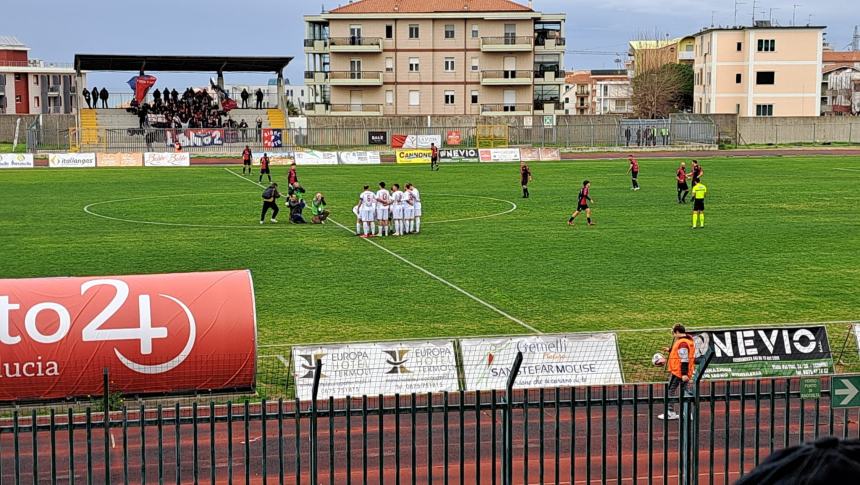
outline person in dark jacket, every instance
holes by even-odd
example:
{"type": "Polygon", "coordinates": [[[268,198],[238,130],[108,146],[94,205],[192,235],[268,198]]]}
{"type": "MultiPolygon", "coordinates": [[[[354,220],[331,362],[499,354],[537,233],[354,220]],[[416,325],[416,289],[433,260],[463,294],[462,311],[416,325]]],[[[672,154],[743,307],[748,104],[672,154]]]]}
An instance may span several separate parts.
{"type": "Polygon", "coordinates": [[[256,109],[262,109],[263,107],[263,101],[264,95],[261,89],[258,88],[255,94],[256,98],[256,109]]]}
{"type": "Polygon", "coordinates": [[[247,90],[248,89],[243,89],[240,95],[241,101],[242,99],[242,104],[241,106],[243,109],[248,108],[248,100],[250,96],[250,95],[247,90]]]}
{"type": "Polygon", "coordinates": [[[271,183],[267,189],[263,193],[263,205],[260,220],[260,224],[264,224],[266,214],[270,208],[272,210],[271,221],[273,223],[277,223],[277,217],[279,210],[277,203],[277,199],[281,197],[281,195],[278,190],[278,183],[271,183]]]}
{"type": "Polygon", "coordinates": [[[304,200],[298,198],[296,194],[294,193],[289,196],[288,202],[288,206],[290,210],[290,222],[296,224],[305,224],[306,222],[302,215],[302,211],[306,205],[304,200]]]}
{"type": "Polygon", "coordinates": [[[91,93],[92,91],[92,107],[94,108],[98,108],[99,92],[100,91],[96,88],[98,87],[93,87],[91,93]]]}
{"type": "Polygon", "coordinates": [[[256,120],[256,126],[255,141],[257,142],[261,142],[263,123],[262,119],[259,116],[256,120]]]}
{"type": "Polygon", "coordinates": [[[155,89],[152,94],[153,98],[153,102],[156,107],[157,107],[161,106],[162,102],[162,97],[161,92],[157,89],[155,89]]]}
{"type": "Polygon", "coordinates": [[[88,88],[84,88],[82,92],[82,95],[87,105],[87,108],[90,109],[91,107],[91,99],[90,92],[86,89],[88,88]]]}
{"type": "Polygon", "coordinates": [[[108,107],[107,103],[109,98],[109,94],[106,88],[103,87],[100,92],[99,97],[101,99],[102,103],[102,107],[106,109],[108,107]]]}
{"type": "Polygon", "coordinates": [[[626,127],[625,130],[624,135],[625,133],[626,146],[629,147],[631,138],[631,131],[629,127],[626,127]]]}
{"type": "Polygon", "coordinates": [[[171,93],[171,96],[174,104],[178,104],[179,94],[176,90],[175,88],[174,88],[171,93]]]}

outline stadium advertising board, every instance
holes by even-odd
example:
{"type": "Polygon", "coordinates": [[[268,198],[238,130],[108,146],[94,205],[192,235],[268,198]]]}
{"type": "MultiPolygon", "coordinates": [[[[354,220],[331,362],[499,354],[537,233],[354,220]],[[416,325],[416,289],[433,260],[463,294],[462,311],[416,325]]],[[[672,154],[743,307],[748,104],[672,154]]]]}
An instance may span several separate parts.
{"type": "Polygon", "coordinates": [[[300,152],[294,152],[296,165],[338,165],[338,156],[336,152],[324,152],[312,150],[300,152]]]}
{"type": "Polygon", "coordinates": [[[257,152],[252,152],[252,165],[256,166],[260,166],[260,161],[264,153],[268,154],[270,166],[287,166],[292,164],[293,158],[287,153],[280,153],[257,152]]]}
{"type": "Polygon", "coordinates": [[[98,167],[139,167],[143,166],[143,155],[140,153],[98,153],[96,157],[98,167]]]}
{"type": "Polygon", "coordinates": [[[145,152],[143,158],[145,167],[186,167],[190,166],[190,154],[186,153],[153,152],[152,152],[145,152]]]}
{"type": "Polygon", "coordinates": [[[305,400],[311,399],[316,360],[320,360],[322,364],[318,398],[370,395],[384,395],[450,391],[459,391],[456,361],[453,340],[399,343],[368,343],[337,345],[296,347],[292,349],[294,374],[298,398],[305,400]]]}
{"type": "Polygon", "coordinates": [[[440,147],[442,138],[441,135],[400,135],[396,134],[392,136],[392,148],[398,149],[399,148],[409,149],[424,148],[430,148],[431,144],[435,144],[436,147],[440,147]]]}
{"type": "Polygon", "coordinates": [[[860,324],[853,324],[853,329],[856,341],[857,342],[858,352],[860,352],[860,324]]]}
{"type": "Polygon", "coordinates": [[[519,148],[520,156],[520,160],[529,162],[534,161],[540,161],[540,150],[537,148],[519,148]]]}
{"type": "Polygon", "coordinates": [[[460,130],[448,130],[446,136],[446,144],[449,146],[459,146],[462,142],[462,135],[460,130]]]}
{"type": "Polygon", "coordinates": [[[368,145],[388,145],[387,136],[387,131],[368,131],[368,145]]]}
{"type": "Polygon", "coordinates": [[[540,161],[557,161],[561,160],[560,151],[558,148],[539,148],[540,156],[540,161]]]}
{"type": "Polygon", "coordinates": [[[338,155],[340,163],[350,165],[377,165],[381,163],[380,153],[373,151],[348,151],[346,152],[339,152],[338,155]]]}
{"type": "Polygon", "coordinates": [[[523,351],[523,362],[514,387],[521,388],[622,384],[623,380],[615,335],[610,333],[519,337],[460,339],[466,390],[481,390],[504,389],[517,352],[523,351]]]}
{"type": "Polygon", "coordinates": [[[803,376],[829,374],[833,372],[833,365],[831,351],[825,326],[809,326],[788,328],[736,328],[698,332],[693,334],[696,342],[696,358],[703,356],[709,347],[714,349],[714,356],[705,374],[705,378],[718,379],[803,376]]]}
{"type": "Polygon", "coordinates": [[[60,399],[102,394],[103,368],[108,368],[113,389],[125,393],[165,393],[212,390],[249,389],[254,387],[256,354],[256,320],[253,288],[250,271],[239,271],[123,276],[18,279],[0,279],[0,401],[60,399]]]}
{"type": "Polygon", "coordinates": [[[478,157],[478,149],[444,149],[439,151],[440,159],[450,161],[477,161],[478,157]]]}
{"type": "Polygon", "coordinates": [[[96,157],[95,153],[58,153],[56,154],[49,154],[49,167],[54,168],[96,168],[96,157]]]}
{"type": "Polygon", "coordinates": [[[182,146],[193,147],[220,146],[224,144],[224,129],[214,129],[206,128],[203,129],[166,130],[166,144],[171,147],[177,139],[182,146]]]}
{"type": "Polygon", "coordinates": [[[0,169],[11,168],[34,168],[34,159],[32,154],[0,154],[0,169]]]}
{"type": "Polygon", "coordinates": [[[479,149],[479,156],[480,162],[505,162],[520,161],[520,149],[516,148],[505,148],[501,149],[479,149]]]}
{"type": "Polygon", "coordinates": [[[395,151],[397,164],[431,164],[431,149],[399,149],[395,151]]]}

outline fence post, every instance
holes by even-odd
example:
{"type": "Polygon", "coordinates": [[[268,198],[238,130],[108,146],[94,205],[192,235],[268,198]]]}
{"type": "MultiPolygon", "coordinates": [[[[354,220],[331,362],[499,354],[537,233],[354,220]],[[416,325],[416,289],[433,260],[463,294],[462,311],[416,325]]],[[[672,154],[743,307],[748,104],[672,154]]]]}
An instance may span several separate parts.
{"type": "Polygon", "coordinates": [[[700,391],[700,383],[714,355],[713,349],[709,349],[703,357],[701,364],[697,369],[692,382],[693,387],[692,406],[690,399],[685,399],[685,392],[681,392],[681,425],[680,442],[681,476],[680,483],[685,485],[697,483],[699,474],[698,469],[698,455],[699,415],[700,391]]]}
{"type": "Polygon", "coordinates": [[[312,391],[310,434],[311,447],[310,450],[310,462],[311,484],[318,484],[318,429],[317,400],[319,384],[321,373],[322,363],[320,359],[317,359],[315,364],[314,377],[312,391]]]}
{"type": "Polygon", "coordinates": [[[103,399],[103,423],[104,445],[105,475],[105,483],[107,484],[111,483],[110,454],[111,447],[109,427],[110,425],[110,398],[109,375],[108,367],[103,368],[103,390],[104,394],[103,399]]]}
{"type": "Polygon", "coordinates": [[[512,414],[513,408],[512,397],[513,387],[521,366],[523,358],[522,352],[518,351],[506,383],[506,397],[504,410],[503,429],[503,485],[512,485],[513,469],[513,459],[512,455],[513,441],[513,423],[512,414]]]}

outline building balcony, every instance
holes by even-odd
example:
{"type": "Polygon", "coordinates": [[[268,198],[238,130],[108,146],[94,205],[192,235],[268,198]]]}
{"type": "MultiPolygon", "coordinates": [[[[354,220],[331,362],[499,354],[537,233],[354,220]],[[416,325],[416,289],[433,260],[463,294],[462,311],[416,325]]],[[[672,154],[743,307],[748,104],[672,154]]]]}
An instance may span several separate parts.
{"type": "Polygon", "coordinates": [[[304,39],[304,51],[307,53],[324,53],[329,51],[329,39],[304,39]]]}
{"type": "Polygon", "coordinates": [[[332,86],[382,86],[383,82],[383,75],[381,71],[332,71],[328,73],[329,83],[332,86]]]}
{"type": "Polygon", "coordinates": [[[49,86],[47,92],[48,96],[60,96],[61,91],[60,86],[59,86],[53,85],[55,86],[49,86]]]}
{"type": "Polygon", "coordinates": [[[332,104],[330,107],[330,114],[336,116],[381,116],[383,113],[383,106],[380,104],[332,104]]]}
{"type": "Polygon", "coordinates": [[[528,36],[504,36],[500,37],[481,37],[481,52],[529,52],[533,50],[533,38],[528,36]]]}
{"type": "Polygon", "coordinates": [[[481,85],[486,86],[507,86],[528,85],[532,85],[532,71],[502,70],[486,70],[481,72],[481,85]]]}
{"type": "Polygon", "coordinates": [[[693,51],[682,51],[678,53],[678,60],[681,61],[694,61],[695,59],[695,52],[693,51]]]}
{"type": "Polygon", "coordinates": [[[329,80],[329,72],[321,71],[305,71],[304,76],[305,84],[326,84],[329,80]]]}
{"type": "Polygon", "coordinates": [[[323,102],[316,102],[314,103],[305,103],[303,111],[305,115],[313,116],[326,115],[330,115],[330,104],[323,102]]]}
{"type": "Polygon", "coordinates": [[[553,38],[537,36],[535,39],[535,52],[556,52],[565,50],[566,40],[564,37],[559,37],[553,38]]]}
{"type": "Polygon", "coordinates": [[[575,94],[578,96],[587,96],[591,93],[588,87],[577,87],[576,90],[575,94]]]}
{"type": "Polygon", "coordinates": [[[533,109],[534,115],[541,115],[560,114],[564,114],[564,107],[563,103],[558,100],[549,101],[543,100],[537,100],[533,102],[533,109]]]}
{"type": "Polygon", "coordinates": [[[566,74],[564,70],[558,69],[552,69],[550,70],[536,70],[534,73],[534,84],[564,84],[566,74]]]}
{"type": "Polygon", "coordinates": [[[528,103],[503,103],[499,104],[481,104],[481,115],[490,116],[526,115],[532,114],[532,105],[528,103]]]}
{"type": "Polygon", "coordinates": [[[329,51],[332,53],[381,53],[383,43],[381,37],[362,37],[352,36],[350,37],[333,37],[329,39],[329,51]]]}

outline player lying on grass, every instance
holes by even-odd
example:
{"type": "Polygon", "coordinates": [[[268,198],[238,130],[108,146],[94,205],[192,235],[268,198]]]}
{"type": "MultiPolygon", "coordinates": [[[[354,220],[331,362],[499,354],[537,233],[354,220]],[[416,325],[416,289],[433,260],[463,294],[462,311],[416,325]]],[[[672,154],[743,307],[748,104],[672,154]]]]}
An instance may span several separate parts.
{"type": "Polygon", "coordinates": [[[590,196],[590,180],[585,180],[578,196],[578,203],[576,211],[571,215],[568,221],[568,225],[572,226],[577,216],[584,211],[586,214],[588,226],[594,225],[591,216],[591,210],[588,204],[590,203],[594,203],[590,196]]]}

